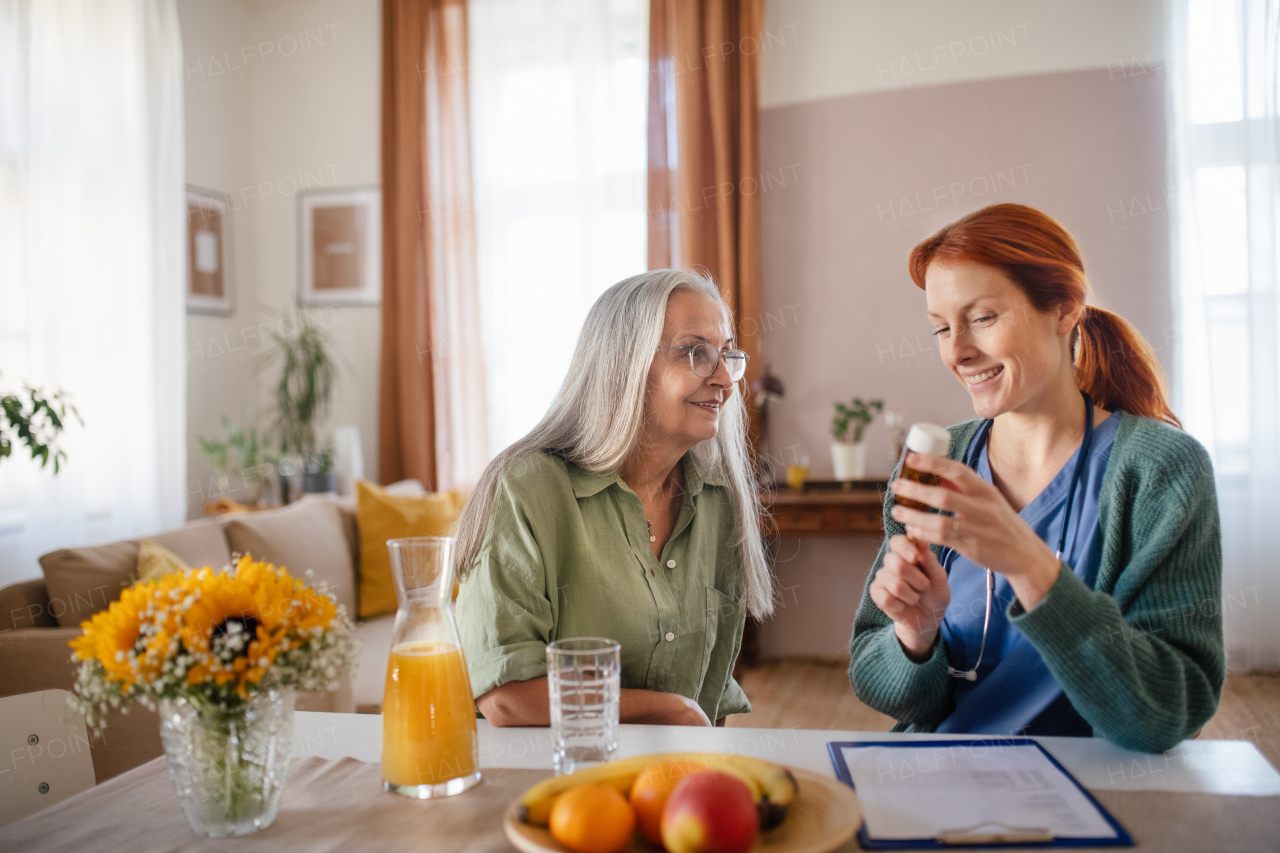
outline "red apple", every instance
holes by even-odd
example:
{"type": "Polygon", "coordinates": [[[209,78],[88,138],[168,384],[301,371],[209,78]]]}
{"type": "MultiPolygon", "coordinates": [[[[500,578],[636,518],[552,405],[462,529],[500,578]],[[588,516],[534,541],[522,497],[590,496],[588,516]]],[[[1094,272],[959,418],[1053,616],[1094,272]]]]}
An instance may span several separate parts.
{"type": "Polygon", "coordinates": [[[752,846],[758,833],[759,817],[757,807],[746,784],[734,776],[714,770],[703,770],[686,775],[671,792],[663,811],[661,821],[661,839],[668,853],[746,853],[752,846]]]}

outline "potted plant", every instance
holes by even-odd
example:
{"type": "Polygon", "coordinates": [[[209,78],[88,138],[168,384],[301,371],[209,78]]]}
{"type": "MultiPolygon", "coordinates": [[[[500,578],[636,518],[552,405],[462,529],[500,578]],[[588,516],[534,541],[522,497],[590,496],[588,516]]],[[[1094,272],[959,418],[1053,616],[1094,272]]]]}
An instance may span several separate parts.
{"type": "Polygon", "coordinates": [[[0,459],[10,457],[16,444],[25,445],[30,452],[32,459],[38,459],[42,469],[52,461],[55,475],[59,473],[61,464],[66,460],[65,452],[55,446],[56,439],[65,427],[64,423],[70,413],[83,427],[83,421],[74,406],[67,402],[63,391],[47,394],[26,384],[20,393],[0,393],[0,459]]]}
{"type": "Polygon", "coordinates": [[[196,440],[200,453],[211,463],[217,485],[223,494],[229,495],[235,490],[238,502],[256,507],[261,498],[265,479],[278,457],[265,443],[260,442],[257,427],[250,425],[246,430],[234,425],[224,415],[221,419],[225,438],[220,441],[197,436],[196,440]]]}
{"type": "Polygon", "coordinates": [[[883,400],[865,400],[854,398],[851,405],[847,406],[841,402],[836,402],[832,430],[835,441],[832,445],[832,456],[834,479],[841,481],[861,480],[865,475],[865,447],[862,443],[863,432],[874,419],[875,415],[883,410],[883,400]]]}
{"type": "Polygon", "coordinates": [[[317,428],[330,407],[336,369],[327,335],[305,314],[297,324],[298,332],[293,337],[273,332],[272,338],[277,347],[274,358],[281,363],[281,373],[275,389],[275,419],[272,428],[282,454],[295,454],[295,459],[281,462],[281,476],[301,469],[303,492],[324,492],[333,490],[333,455],[328,448],[320,448],[317,428]]]}

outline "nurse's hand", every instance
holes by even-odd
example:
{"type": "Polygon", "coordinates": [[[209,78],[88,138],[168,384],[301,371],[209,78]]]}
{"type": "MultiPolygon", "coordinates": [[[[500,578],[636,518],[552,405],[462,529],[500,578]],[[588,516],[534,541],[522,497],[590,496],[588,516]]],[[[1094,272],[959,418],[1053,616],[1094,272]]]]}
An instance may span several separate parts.
{"type": "Polygon", "coordinates": [[[914,542],[906,536],[898,535],[889,539],[890,550],[870,587],[869,594],[872,600],[894,623],[895,633],[908,656],[918,662],[928,658],[951,596],[946,573],[926,544],[914,542]]]}
{"type": "Polygon", "coordinates": [[[908,535],[925,542],[951,548],[975,563],[1005,576],[1025,610],[1031,610],[1040,602],[1057,580],[1060,563],[1050,548],[1014,510],[997,487],[985,480],[966,465],[946,457],[911,453],[911,466],[917,470],[938,475],[941,485],[929,486],[900,478],[891,485],[895,493],[951,514],[943,515],[897,506],[890,511],[893,518],[905,525],[908,535]]]}

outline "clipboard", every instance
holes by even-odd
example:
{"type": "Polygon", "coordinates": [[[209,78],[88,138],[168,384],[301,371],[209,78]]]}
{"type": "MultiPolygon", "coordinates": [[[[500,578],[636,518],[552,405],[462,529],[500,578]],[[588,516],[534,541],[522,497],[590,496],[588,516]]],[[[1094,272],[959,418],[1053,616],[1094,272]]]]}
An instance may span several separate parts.
{"type": "Polygon", "coordinates": [[[828,742],[827,748],[837,779],[856,790],[851,772],[845,760],[845,748],[940,749],[1033,746],[1077,790],[1105,823],[1115,833],[1114,837],[1054,837],[1051,833],[1032,827],[986,824],[958,828],[938,836],[908,839],[872,837],[868,831],[866,812],[857,836],[860,846],[870,850],[897,850],[938,849],[961,850],[972,847],[1016,846],[1021,847],[1132,847],[1135,843],[1131,836],[1079,781],[1033,738],[991,738],[964,740],[857,741],[828,742]]]}

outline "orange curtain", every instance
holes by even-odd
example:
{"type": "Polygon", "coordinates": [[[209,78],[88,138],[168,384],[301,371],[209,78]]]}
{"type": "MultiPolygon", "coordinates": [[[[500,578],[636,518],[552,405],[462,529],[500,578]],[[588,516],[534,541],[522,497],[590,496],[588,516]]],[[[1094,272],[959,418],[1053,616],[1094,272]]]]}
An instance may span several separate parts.
{"type": "Polygon", "coordinates": [[[465,0],[383,0],[382,122],[383,284],[378,460],[379,478],[384,483],[413,477],[433,489],[466,486],[487,462],[484,433],[484,389],[480,348],[470,156],[467,68],[467,12],[465,0]]]}
{"type": "Polygon", "coordinates": [[[758,82],[764,0],[650,0],[650,62],[648,132],[648,268],[702,266],[715,277],[738,322],[739,345],[750,355],[748,381],[759,373],[759,291],[758,82]]]}

